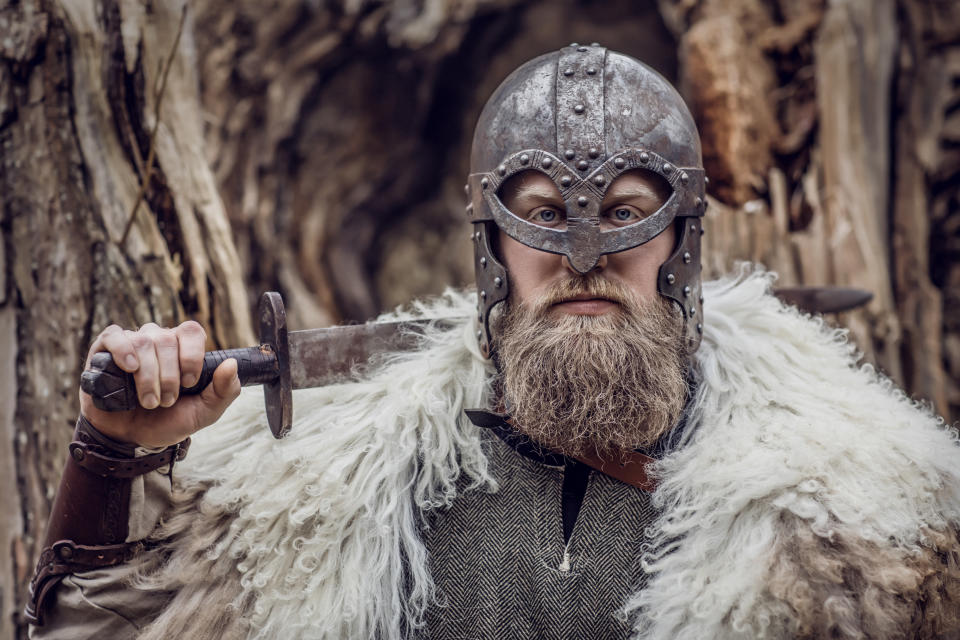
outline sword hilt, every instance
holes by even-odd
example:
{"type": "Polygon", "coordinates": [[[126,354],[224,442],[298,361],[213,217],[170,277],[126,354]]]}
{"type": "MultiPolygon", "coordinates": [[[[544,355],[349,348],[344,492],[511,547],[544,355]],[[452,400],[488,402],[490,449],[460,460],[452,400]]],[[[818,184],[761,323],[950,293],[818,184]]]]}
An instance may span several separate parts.
{"type": "MultiPolygon", "coordinates": [[[[198,381],[189,388],[180,387],[180,395],[198,395],[210,382],[217,365],[230,358],[237,359],[238,375],[243,386],[264,384],[267,420],[274,437],[280,438],[288,433],[292,423],[292,391],[285,311],[281,296],[275,292],[267,292],[262,295],[259,306],[260,334],[261,346],[205,352],[202,372],[198,381]]],[[[91,395],[94,405],[104,411],[127,411],[139,407],[134,377],[117,366],[108,352],[98,352],[91,357],[90,367],[81,374],[81,389],[91,395]]]]}
{"type": "MultiPolygon", "coordinates": [[[[133,374],[124,371],[117,366],[109,352],[98,352],[91,357],[89,368],[81,374],[81,389],[91,396],[94,406],[103,411],[127,411],[139,407],[139,403],[133,374]]],[[[192,387],[180,387],[180,395],[193,395],[201,393],[212,380],[214,370],[227,359],[234,358],[238,364],[238,376],[242,386],[268,383],[278,378],[279,372],[277,357],[270,345],[263,345],[259,347],[239,348],[205,352],[202,371],[198,380],[192,387]]]]}

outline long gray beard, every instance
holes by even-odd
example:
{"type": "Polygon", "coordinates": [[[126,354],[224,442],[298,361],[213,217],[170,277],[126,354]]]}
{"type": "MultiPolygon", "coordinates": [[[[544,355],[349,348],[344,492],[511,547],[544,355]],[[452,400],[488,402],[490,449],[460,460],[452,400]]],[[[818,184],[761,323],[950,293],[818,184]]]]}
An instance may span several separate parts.
{"type": "Polygon", "coordinates": [[[498,349],[502,388],[516,429],[541,445],[570,456],[593,453],[608,457],[622,455],[636,448],[651,445],[677,423],[686,403],[685,358],[682,343],[682,324],[669,302],[659,296],[638,306],[625,288],[595,275],[565,281],[552,287],[534,305],[509,305],[500,320],[498,349]],[[581,293],[590,293],[620,302],[620,310],[600,316],[584,316],[549,313],[550,305],[581,293]]]}

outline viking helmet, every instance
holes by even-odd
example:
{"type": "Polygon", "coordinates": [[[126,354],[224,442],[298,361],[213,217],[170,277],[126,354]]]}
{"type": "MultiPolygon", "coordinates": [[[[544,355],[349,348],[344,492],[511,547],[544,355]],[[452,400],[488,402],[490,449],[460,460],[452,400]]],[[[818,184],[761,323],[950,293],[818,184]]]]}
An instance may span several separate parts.
{"type": "Polygon", "coordinates": [[[658,73],[637,60],[594,44],[589,46],[572,45],[556,52],[545,54],[522,65],[503,81],[482,109],[473,138],[470,173],[466,189],[469,200],[467,215],[472,224],[480,329],[477,336],[482,351],[487,358],[491,353],[490,311],[508,296],[509,281],[506,268],[495,256],[491,242],[498,228],[514,239],[535,249],[566,256],[574,270],[584,275],[595,267],[601,255],[623,251],[646,243],[675,223],[678,243],[658,274],[658,292],[678,305],[683,315],[687,353],[695,351],[700,342],[702,313],[700,249],[701,221],[705,208],[705,181],[698,133],[691,114],[675,89],[658,73]],[[641,168],[664,177],[673,192],[657,212],[631,225],[608,230],[600,226],[600,206],[608,186],[619,174],[641,168]],[[507,210],[497,191],[508,178],[527,170],[542,172],[557,185],[566,207],[567,228],[550,228],[529,222],[507,210]]]}

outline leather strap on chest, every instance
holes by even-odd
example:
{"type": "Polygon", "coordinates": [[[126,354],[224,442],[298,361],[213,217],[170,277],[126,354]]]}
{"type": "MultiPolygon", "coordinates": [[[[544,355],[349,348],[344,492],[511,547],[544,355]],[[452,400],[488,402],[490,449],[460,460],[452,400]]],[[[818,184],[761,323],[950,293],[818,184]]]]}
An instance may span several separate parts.
{"type": "MultiPolygon", "coordinates": [[[[622,456],[622,461],[606,460],[594,455],[570,456],[595,470],[624,483],[638,488],[651,494],[656,489],[656,483],[649,473],[648,467],[656,460],[640,452],[628,452],[622,456]]],[[[505,430],[512,431],[513,437],[522,437],[514,431],[509,416],[505,414],[481,409],[468,409],[464,412],[474,425],[495,430],[505,430]]],[[[526,438],[524,444],[526,449],[531,449],[530,441],[526,438]]],[[[561,457],[547,451],[548,456],[557,457],[561,457]]],[[[508,443],[516,449],[515,444],[508,439],[508,443]]]]}

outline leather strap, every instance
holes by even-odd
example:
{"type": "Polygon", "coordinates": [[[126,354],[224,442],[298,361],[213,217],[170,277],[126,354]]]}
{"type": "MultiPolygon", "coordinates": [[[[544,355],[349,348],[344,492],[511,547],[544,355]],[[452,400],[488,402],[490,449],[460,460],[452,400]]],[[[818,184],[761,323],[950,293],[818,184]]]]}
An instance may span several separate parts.
{"type": "Polygon", "coordinates": [[[624,456],[623,463],[586,455],[572,456],[577,460],[604,474],[630,485],[637,487],[651,494],[656,488],[656,481],[649,475],[647,470],[648,466],[654,463],[654,459],[639,452],[631,452],[624,456]]]}
{"type": "Polygon", "coordinates": [[[99,446],[77,441],[71,442],[69,449],[71,457],[78,466],[91,473],[105,478],[109,477],[126,479],[145,474],[176,461],[180,461],[185,457],[190,445],[190,439],[188,438],[182,442],[171,446],[163,451],[138,458],[112,457],[99,452],[99,446]]]}
{"type": "Polygon", "coordinates": [[[25,612],[27,619],[35,625],[41,625],[44,602],[64,576],[76,572],[119,564],[129,559],[140,547],[140,543],[127,543],[129,512],[132,479],[170,464],[168,473],[172,473],[173,462],[184,459],[189,446],[189,439],[153,454],[135,458],[135,447],[114,441],[97,431],[84,417],[79,416],[58,491],[51,509],[44,546],[30,586],[30,596],[25,612]]]}
{"type": "Polygon", "coordinates": [[[69,540],[60,540],[43,550],[37,565],[36,571],[29,585],[29,597],[24,614],[28,622],[37,626],[43,626],[43,604],[52,591],[67,575],[103,567],[117,565],[128,560],[142,548],[141,543],[129,543],[95,546],[79,545],[69,540]]]}
{"type": "MultiPolygon", "coordinates": [[[[655,459],[640,452],[635,451],[624,454],[621,462],[603,459],[597,456],[584,455],[576,456],[568,456],[606,475],[647,492],[652,493],[656,488],[656,481],[648,474],[648,466],[655,462],[655,459]]],[[[465,413],[474,425],[481,427],[495,429],[503,427],[513,428],[511,419],[508,414],[481,409],[466,409],[465,413]]]]}

